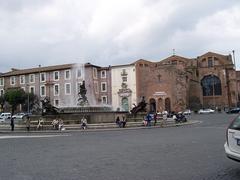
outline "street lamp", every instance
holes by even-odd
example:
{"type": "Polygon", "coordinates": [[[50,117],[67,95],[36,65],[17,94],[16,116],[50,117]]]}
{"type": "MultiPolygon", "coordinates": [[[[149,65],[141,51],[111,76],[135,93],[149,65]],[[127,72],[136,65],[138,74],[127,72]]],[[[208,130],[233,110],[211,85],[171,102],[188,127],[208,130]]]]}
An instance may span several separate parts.
{"type": "Polygon", "coordinates": [[[27,113],[29,114],[30,109],[30,105],[29,100],[30,99],[29,95],[30,91],[29,88],[29,84],[27,84],[28,89],[27,93],[28,91],[27,102],[27,113]]]}

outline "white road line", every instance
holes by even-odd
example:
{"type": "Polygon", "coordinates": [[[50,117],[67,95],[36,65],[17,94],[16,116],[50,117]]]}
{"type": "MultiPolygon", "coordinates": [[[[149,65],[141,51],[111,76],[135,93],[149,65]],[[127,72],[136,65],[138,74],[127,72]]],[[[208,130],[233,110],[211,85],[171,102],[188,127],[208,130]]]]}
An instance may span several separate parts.
{"type": "Polygon", "coordinates": [[[18,135],[6,136],[0,136],[0,139],[9,139],[24,138],[43,138],[56,137],[69,136],[71,135],[65,134],[61,135],[23,135],[25,136],[21,135],[17,136],[18,135]]]}

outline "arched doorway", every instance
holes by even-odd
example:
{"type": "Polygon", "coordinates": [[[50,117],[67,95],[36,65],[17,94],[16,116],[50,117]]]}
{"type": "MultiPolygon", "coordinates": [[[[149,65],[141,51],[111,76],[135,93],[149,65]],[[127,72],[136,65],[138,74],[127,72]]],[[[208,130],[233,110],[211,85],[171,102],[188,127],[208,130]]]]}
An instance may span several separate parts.
{"type": "Polygon", "coordinates": [[[129,104],[128,99],[129,98],[126,97],[122,98],[122,103],[121,101],[122,105],[121,105],[123,110],[125,111],[129,111],[129,104]]]}
{"type": "Polygon", "coordinates": [[[150,112],[151,112],[155,113],[156,111],[156,103],[155,99],[151,98],[149,101],[150,109],[149,108],[150,112]]]}
{"type": "Polygon", "coordinates": [[[171,103],[170,98],[166,98],[165,101],[165,110],[169,112],[171,112],[171,103]]]}
{"type": "Polygon", "coordinates": [[[158,109],[156,109],[160,112],[163,112],[164,111],[164,107],[163,100],[164,99],[160,98],[158,100],[158,109]]]}

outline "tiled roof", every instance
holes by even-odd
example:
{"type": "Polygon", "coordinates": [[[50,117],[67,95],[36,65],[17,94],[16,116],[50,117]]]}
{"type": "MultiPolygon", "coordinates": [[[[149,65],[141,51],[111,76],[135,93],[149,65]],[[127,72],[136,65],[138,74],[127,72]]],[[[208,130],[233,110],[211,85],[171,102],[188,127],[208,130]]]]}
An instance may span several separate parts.
{"type": "Polygon", "coordinates": [[[25,69],[14,69],[11,71],[4,73],[1,74],[2,77],[13,76],[15,75],[28,74],[36,73],[45,72],[59,70],[73,68],[71,67],[75,64],[62,64],[64,65],[59,65],[51,66],[41,67],[25,69]]]}

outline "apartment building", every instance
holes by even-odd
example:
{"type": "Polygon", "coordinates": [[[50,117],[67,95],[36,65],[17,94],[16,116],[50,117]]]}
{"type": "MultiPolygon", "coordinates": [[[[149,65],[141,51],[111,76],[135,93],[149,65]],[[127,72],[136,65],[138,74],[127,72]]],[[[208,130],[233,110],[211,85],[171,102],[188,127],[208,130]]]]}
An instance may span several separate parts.
{"type": "Polygon", "coordinates": [[[88,63],[84,64],[67,64],[52,66],[31,68],[27,69],[13,69],[9,72],[0,74],[0,90],[1,96],[9,88],[14,88],[18,87],[23,89],[26,92],[30,92],[36,94],[39,98],[41,100],[47,96],[52,104],[57,107],[63,107],[76,106],[78,101],[79,95],[78,95],[82,82],[85,81],[85,85],[87,90],[87,94],[88,100],[90,105],[111,104],[110,87],[111,89],[110,80],[110,73],[109,68],[102,68],[88,63]]]}

